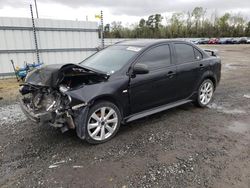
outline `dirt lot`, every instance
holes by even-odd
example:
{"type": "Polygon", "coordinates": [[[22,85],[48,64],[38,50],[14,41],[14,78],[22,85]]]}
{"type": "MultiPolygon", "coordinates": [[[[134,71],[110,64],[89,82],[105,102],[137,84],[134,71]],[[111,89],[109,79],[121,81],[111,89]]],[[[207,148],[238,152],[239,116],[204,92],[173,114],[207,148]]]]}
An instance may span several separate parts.
{"type": "Polygon", "coordinates": [[[20,82],[16,82],[18,81],[15,79],[0,79],[0,106],[3,106],[5,104],[9,104],[14,102],[15,101],[16,101],[18,94],[18,89],[20,82]]]}
{"type": "Polygon", "coordinates": [[[17,84],[12,80],[0,81],[0,97],[4,97],[0,102],[0,187],[124,187],[215,187],[226,188],[230,187],[241,188],[250,188],[250,45],[209,46],[209,48],[215,48],[219,50],[223,61],[222,80],[215,94],[214,100],[210,107],[205,109],[199,109],[190,104],[166,111],[123,126],[116,137],[107,143],[95,146],[89,145],[79,140],[73,131],[63,134],[59,131],[45,125],[41,126],[32,123],[24,117],[15,101],[17,84]]]}

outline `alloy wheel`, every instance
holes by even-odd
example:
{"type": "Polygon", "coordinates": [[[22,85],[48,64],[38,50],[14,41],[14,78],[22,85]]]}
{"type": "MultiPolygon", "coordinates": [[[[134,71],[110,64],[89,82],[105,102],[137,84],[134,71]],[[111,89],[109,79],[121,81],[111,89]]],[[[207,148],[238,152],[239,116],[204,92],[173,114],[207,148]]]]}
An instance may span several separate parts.
{"type": "Polygon", "coordinates": [[[200,96],[199,94],[200,101],[202,105],[206,105],[211,101],[213,94],[214,90],[213,85],[211,82],[207,81],[208,82],[204,82],[201,87],[200,90],[200,96]]]}
{"type": "Polygon", "coordinates": [[[97,141],[101,141],[106,139],[110,137],[115,131],[117,127],[118,123],[118,117],[116,112],[113,108],[109,107],[101,107],[92,113],[88,121],[87,128],[89,134],[92,139],[97,141]]]}

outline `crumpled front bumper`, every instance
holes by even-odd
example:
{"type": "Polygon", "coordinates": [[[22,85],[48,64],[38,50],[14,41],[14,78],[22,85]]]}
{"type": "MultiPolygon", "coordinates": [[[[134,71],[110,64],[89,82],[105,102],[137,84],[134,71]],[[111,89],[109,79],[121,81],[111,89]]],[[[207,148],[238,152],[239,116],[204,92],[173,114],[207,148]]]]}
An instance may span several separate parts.
{"type": "Polygon", "coordinates": [[[51,112],[35,113],[34,114],[33,110],[28,107],[24,102],[22,98],[20,98],[20,105],[21,109],[26,116],[26,117],[32,121],[37,123],[42,122],[50,122],[48,121],[52,120],[52,114],[51,112]]]}
{"type": "Polygon", "coordinates": [[[85,135],[87,116],[89,108],[88,104],[84,103],[73,106],[72,109],[74,112],[74,116],[70,115],[65,117],[65,121],[63,122],[56,122],[57,116],[55,112],[50,112],[36,113],[24,102],[22,98],[20,98],[20,106],[23,112],[27,117],[29,119],[34,122],[39,123],[47,123],[52,126],[58,128],[62,128],[66,126],[67,127],[71,129],[76,129],[77,134],[80,139],[85,139],[85,135]]]}

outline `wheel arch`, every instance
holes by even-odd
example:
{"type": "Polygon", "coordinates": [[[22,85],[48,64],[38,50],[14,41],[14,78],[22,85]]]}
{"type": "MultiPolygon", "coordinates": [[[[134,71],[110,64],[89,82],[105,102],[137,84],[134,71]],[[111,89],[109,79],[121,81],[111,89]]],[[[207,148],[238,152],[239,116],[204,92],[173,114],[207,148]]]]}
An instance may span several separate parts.
{"type": "Polygon", "coordinates": [[[214,74],[212,73],[214,72],[208,71],[206,72],[205,72],[201,78],[199,83],[198,86],[199,87],[202,82],[207,79],[209,79],[213,82],[214,86],[214,90],[216,88],[217,84],[217,80],[214,74]]]}
{"type": "Polygon", "coordinates": [[[205,77],[204,77],[203,81],[207,79],[211,80],[212,81],[214,85],[214,90],[216,88],[217,84],[217,82],[214,76],[210,75],[205,77]]]}
{"type": "Polygon", "coordinates": [[[107,101],[112,103],[116,105],[120,111],[122,119],[123,119],[123,112],[124,110],[121,104],[118,100],[114,99],[116,98],[110,95],[102,95],[100,96],[99,96],[91,100],[90,104],[92,105],[97,103],[98,102],[103,101],[107,101]]]}

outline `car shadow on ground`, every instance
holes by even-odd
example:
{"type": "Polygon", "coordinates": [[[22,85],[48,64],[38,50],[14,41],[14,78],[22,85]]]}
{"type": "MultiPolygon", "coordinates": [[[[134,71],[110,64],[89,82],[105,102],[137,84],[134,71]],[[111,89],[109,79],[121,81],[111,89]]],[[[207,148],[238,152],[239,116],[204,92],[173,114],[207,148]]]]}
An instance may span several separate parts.
{"type": "Polygon", "coordinates": [[[169,118],[178,113],[182,111],[187,111],[191,109],[196,108],[192,103],[189,103],[182,105],[175,108],[169,109],[165,111],[160,112],[146,117],[139,119],[124,125],[121,125],[120,129],[117,134],[115,138],[119,138],[120,135],[128,134],[139,129],[143,129],[145,127],[154,125],[155,126],[163,121],[165,121],[169,116],[169,118]]]}
{"type": "MultiPolygon", "coordinates": [[[[141,129],[145,131],[145,127],[150,126],[156,126],[163,121],[166,121],[167,118],[170,118],[175,115],[181,112],[182,111],[188,111],[193,109],[196,108],[192,103],[188,103],[178,107],[154,114],[144,118],[137,120],[134,121],[124,125],[121,125],[120,129],[117,134],[112,140],[115,142],[120,138],[129,134],[139,131],[141,129]]],[[[34,125],[31,126],[37,126],[36,132],[39,132],[40,137],[39,140],[46,145],[48,144],[55,143],[53,144],[62,143],[65,145],[70,145],[76,147],[81,146],[79,147],[84,147],[88,148],[94,145],[89,144],[83,140],[79,139],[77,135],[75,130],[69,130],[63,133],[58,129],[45,125],[40,125],[38,126],[34,124],[34,125]]]]}

